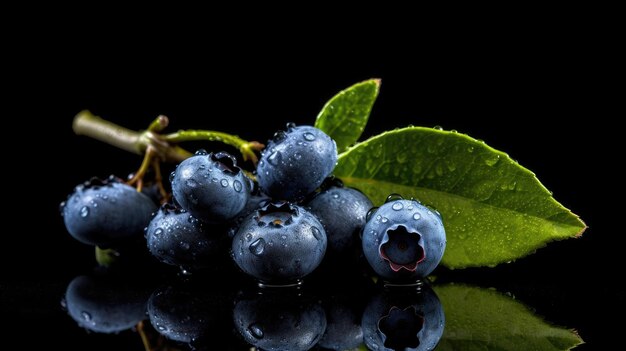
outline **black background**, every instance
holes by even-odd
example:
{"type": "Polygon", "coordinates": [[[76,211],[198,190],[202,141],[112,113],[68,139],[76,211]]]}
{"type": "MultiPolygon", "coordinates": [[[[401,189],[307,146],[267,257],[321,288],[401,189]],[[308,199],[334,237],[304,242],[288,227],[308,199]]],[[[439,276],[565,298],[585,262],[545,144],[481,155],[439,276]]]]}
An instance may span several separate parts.
{"type": "MultiPolygon", "coordinates": [[[[547,36],[493,38],[484,42],[470,35],[432,45],[421,40],[403,43],[404,51],[382,39],[341,53],[314,42],[290,51],[290,46],[255,41],[214,48],[210,42],[161,45],[80,45],[66,47],[44,46],[36,52],[46,57],[26,62],[11,72],[16,79],[10,100],[18,104],[6,126],[12,132],[29,131],[20,145],[13,145],[10,169],[18,170],[6,184],[21,193],[10,198],[24,229],[6,231],[19,258],[3,257],[2,305],[17,319],[18,333],[24,333],[33,322],[42,326],[37,333],[50,343],[88,346],[90,341],[59,308],[59,301],[70,278],[92,268],[92,250],[68,237],[57,208],[74,186],[92,176],[125,175],[137,169],[142,158],[72,133],[71,119],[82,108],[132,129],[144,129],[159,113],[169,116],[172,130],[191,128],[219,130],[264,142],[288,121],[310,125],[325,102],[341,89],[368,78],[382,78],[382,88],[362,139],[389,129],[409,125],[440,126],[466,133],[506,152],[535,173],[560,202],[579,215],[590,227],[581,238],[554,243],[533,255],[495,268],[439,272],[443,280],[467,282],[511,293],[552,322],[578,330],[582,337],[593,345],[609,342],[614,329],[603,316],[623,313],[625,290],[618,286],[623,275],[621,229],[615,224],[619,214],[607,200],[622,197],[617,131],[611,120],[624,117],[612,109],[616,94],[610,48],[592,38],[577,36],[547,36]]],[[[208,148],[223,149],[220,145],[208,144],[208,148]]]]}

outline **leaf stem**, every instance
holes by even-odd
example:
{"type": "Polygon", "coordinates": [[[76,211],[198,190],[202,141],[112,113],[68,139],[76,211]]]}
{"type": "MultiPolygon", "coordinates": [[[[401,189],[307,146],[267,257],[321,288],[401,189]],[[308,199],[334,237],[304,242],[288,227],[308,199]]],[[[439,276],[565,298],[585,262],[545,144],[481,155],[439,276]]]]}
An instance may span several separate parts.
{"type": "Polygon", "coordinates": [[[170,134],[164,136],[163,140],[170,142],[178,143],[184,141],[215,141],[230,145],[238,149],[241,153],[245,161],[249,160],[255,164],[259,161],[254,151],[259,151],[263,149],[264,145],[255,141],[247,141],[240,138],[238,136],[216,131],[202,130],[183,130],[170,134]]]}

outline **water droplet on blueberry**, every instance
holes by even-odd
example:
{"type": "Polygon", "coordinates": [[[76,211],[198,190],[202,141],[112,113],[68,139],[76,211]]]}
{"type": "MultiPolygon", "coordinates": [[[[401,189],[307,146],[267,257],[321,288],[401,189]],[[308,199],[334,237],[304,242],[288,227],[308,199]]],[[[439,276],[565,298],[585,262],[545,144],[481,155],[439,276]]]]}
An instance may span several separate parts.
{"type": "Polygon", "coordinates": [[[404,198],[400,195],[396,193],[392,193],[386,198],[385,203],[386,203],[398,200],[403,200],[404,198]]]}
{"type": "Polygon", "coordinates": [[[258,326],[255,324],[253,324],[249,326],[248,329],[251,335],[257,339],[261,339],[264,337],[264,333],[262,329],[258,326]]]}
{"type": "Polygon", "coordinates": [[[316,139],[315,135],[314,134],[309,132],[304,132],[303,135],[304,139],[308,141],[312,141],[316,139]]]}
{"type": "Polygon", "coordinates": [[[91,322],[92,318],[91,314],[85,311],[82,311],[81,314],[82,317],[85,321],[90,322],[91,322]]]}
{"type": "Polygon", "coordinates": [[[80,215],[82,218],[86,218],[89,214],[89,208],[87,206],[83,206],[80,210],[80,215]]]}
{"type": "Polygon", "coordinates": [[[278,151],[276,151],[270,155],[267,160],[269,161],[267,162],[274,166],[278,166],[280,163],[282,159],[282,154],[278,151]]]}
{"type": "Polygon", "coordinates": [[[321,240],[322,239],[322,235],[320,231],[317,227],[312,227],[311,230],[313,235],[317,240],[321,240]]]}
{"type": "Polygon", "coordinates": [[[262,238],[260,238],[256,240],[251,244],[250,243],[249,249],[254,255],[259,256],[263,254],[265,247],[265,240],[262,238]]]}

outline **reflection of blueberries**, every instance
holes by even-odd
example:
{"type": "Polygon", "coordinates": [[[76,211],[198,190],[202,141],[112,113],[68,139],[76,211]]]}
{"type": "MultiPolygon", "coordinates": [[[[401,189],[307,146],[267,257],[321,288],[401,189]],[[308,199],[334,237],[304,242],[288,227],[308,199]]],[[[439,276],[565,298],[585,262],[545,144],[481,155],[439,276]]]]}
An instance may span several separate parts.
{"type": "Polygon", "coordinates": [[[362,320],[363,335],[367,347],[374,350],[409,350],[413,351],[422,350],[433,350],[438,343],[443,333],[445,322],[444,312],[440,302],[433,290],[426,283],[417,289],[413,287],[394,287],[386,290],[372,299],[366,308],[362,320]]]}
{"type": "Polygon", "coordinates": [[[363,229],[362,244],[364,254],[368,262],[377,274],[388,280],[397,282],[409,280],[415,281],[428,275],[437,267],[444,253],[446,241],[446,236],[441,217],[436,211],[431,210],[414,200],[395,199],[386,203],[370,214],[367,223],[363,229]]]}
{"type": "Polygon", "coordinates": [[[266,283],[283,284],[292,282],[305,276],[313,271],[321,262],[326,250],[327,240],[324,228],[314,215],[299,206],[287,203],[271,203],[247,217],[233,238],[232,249],[233,258],[238,266],[246,273],[266,283]]]}
{"type": "Polygon", "coordinates": [[[79,325],[89,330],[100,333],[115,333],[132,328],[138,323],[145,318],[146,304],[149,292],[124,281],[114,280],[101,277],[79,276],[72,280],[67,289],[65,297],[65,302],[68,313],[79,325]]]}
{"type": "Polygon", "coordinates": [[[332,299],[325,310],[327,319],[327,325],[326,330],[318,345],[326,349],[340,351],[352,349],[356,349],[363,341],[363,334],[361,326],[361,310],[353,307],[347,299],[332,299]]]}
{"type": "Polygon", "coordinates": [[[263,350],[288,351],[308,350],[315,346],[322,336],[326,327],[326,320],[324,311],[316,300],[301,295],[297,289],[290,289],[283,288],[274,290],[269,289],[263,290],[259,293],[240,297],[236,303],[233,313],[233,318],[236,328],[247,342],[263,350]]]}
{"type": "Polygon", "coordinates": [[[111,177],[104,181],[95,178],[90,181],[76,187],[65,203],[61,207],[65,225],[69,233],[76,239],[87,244],[108,247],[128,238],[141,235],[142,230],[146,226],[157,207],[149,197],[139,192],[134,188],[123,183],[118,179],[111,177]]]}
{"type": "Polygon", "coordinates": [[[195,286],[181,284],[159,288],[154,291],[148,302],[148,313],[151,324],[161,334],[172,340],[188,343],[198,340],[210,339],[209,335],[213,335],[217,332],[221,332],[220,326],[223,326],[223,321],[227,315],[224,308],[228,306],[224,295],[195,286]]]}
{"type": "Polygon", "coordinates": [[[324,226],[328,239],[328,254],[339,254],[343,253],[355,243],[365,223],[367,213],[373,205],[371,201],[364,194],[357,190],[352,188],[346,188],[333,186],[317,194],[307,205],[309,209],[320,221],[324,226]]]}

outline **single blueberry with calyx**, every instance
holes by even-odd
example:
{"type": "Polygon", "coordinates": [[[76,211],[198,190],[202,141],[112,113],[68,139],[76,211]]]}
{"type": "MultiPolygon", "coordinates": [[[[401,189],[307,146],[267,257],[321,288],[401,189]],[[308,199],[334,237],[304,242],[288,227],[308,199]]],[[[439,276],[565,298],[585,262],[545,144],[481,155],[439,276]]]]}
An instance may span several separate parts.
{"type": "Polygon", "coordinates": [[[212,223],[222,223],[235,217],[245,206],[250,195],[250,180],[236,164],[235,158],[226,152],[210,153],[200,150],[193,156],[181,162],[170,177],[174,199],[184,209],[197,218],[212,223]]]}
{"type": "Polygon", "coordinates": [[[327,238],[323,226],[315,216],[301,207],[287,202],[274,202],[269,204],[254,212],[244,220],[233,238],[232,247],[232,256],[237,265],[246,273],[258,279],[263,283],[281,285],[292,284],[313,271],[322,262],[327,246],[327,238]]]}
{"type": "Polygon", "coordinates": [[[363,228],[362,241],[363,252],[369,264],[378,275],[391,282],[409,283],[425,277],[435,269],[443,257],[446,244],[446,235],[441,216],[438,212],[428,208],[415,200],[404,200],[399,195],[391,194],[386,203],[379,208],[370,210],[367,222],[363,228]]]}
{"type": "Polygon", "coordinates": [[[160,208],[146,229],[147,246],[152,255],[164,263],[178,266],[185,270],[192,270],[206,268],[217,261],[228,248],[229,243],[224,230],[221,226],[205,223],[184,210],[177,208],[167,203],[160,208]]]}
{"type": "Polygon", "coordinates": [[[311,126],[295,126],[290,123],[286,132],[277,132],[262,154],[257,169],[257,179],[263,191],[273,198],[282,200],[297,201],[301,200],[320,186],[326,177],[331,174],[337,162],[337,148],[335,142],[329,136],[319,129],[311,126]]]}
{"type": "Polygon", "coordinates": [[[328,240],[328,247],[327,254],[336,256],[341,254],[353,246],[359,240],[359,236],[366,222],[366,214],[373,205],[369,198],[357,189],[342,186],[340,182],[335,182],[335,184],[323,190],[309,201],[306,205],[307,209],[317,217],[325,228],[328,240]]]}
{"type": "Polygon", "coordinates": [[[134,188],[124,183],[118,178],[112,176],[105,180],[94,178],[89,181],[77,186],[64,203],[61,204],[61,213],[68,232],[76,239],[86,244],[107,247],[117,244],[126,239],[141,235],[143,228],[149,223],[152,213],[158,208],[151,199],[134,188]]]}

